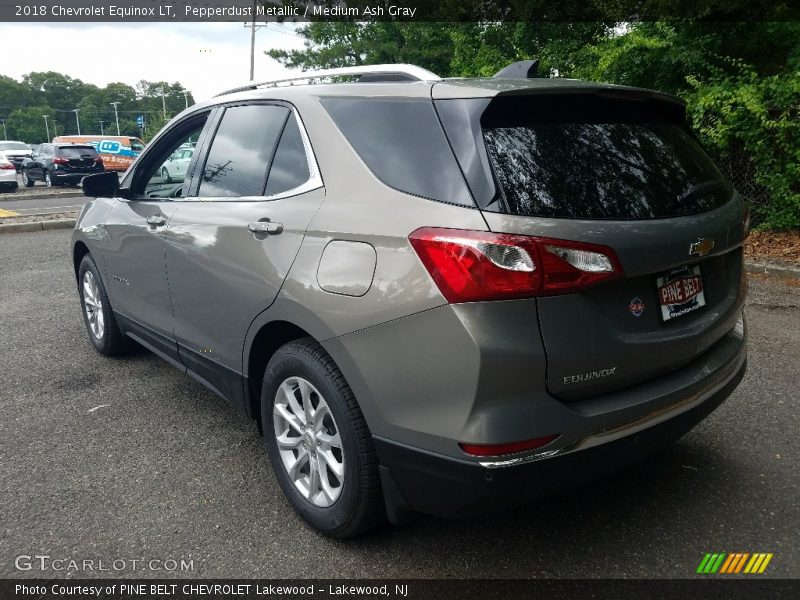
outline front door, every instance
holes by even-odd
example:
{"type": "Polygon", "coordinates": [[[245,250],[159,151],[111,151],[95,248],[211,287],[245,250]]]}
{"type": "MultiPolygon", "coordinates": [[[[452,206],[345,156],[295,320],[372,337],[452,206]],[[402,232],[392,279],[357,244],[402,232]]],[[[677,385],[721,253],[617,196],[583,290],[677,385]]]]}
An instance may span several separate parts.
{"type": "Polygon", "coordinates": [[[221,395],[235,401],[241,393],[242,349],[247,329],[255,317],[273,302],[298,252],[309,222],[324,198],[324,193],[311,150],[294,110],[282,104],[260,103],[225,107],[213,138],[198,160],[190,196],[180,201],[167,230],[167,268],[174,311],[174,330],[184,364],[198,376],[217,389],[221,395]]]}

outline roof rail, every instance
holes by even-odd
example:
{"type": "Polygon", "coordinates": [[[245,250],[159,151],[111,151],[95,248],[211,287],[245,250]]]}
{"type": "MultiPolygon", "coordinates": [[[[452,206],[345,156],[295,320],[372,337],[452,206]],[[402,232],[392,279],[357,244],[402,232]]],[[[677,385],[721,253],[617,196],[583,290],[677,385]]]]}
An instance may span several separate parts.
{"type": "Polygon", "coordinates": [[[409,64],[380,64],[378,65],[367,65],[310,71],[291,77],[260,82],[252,82],[248,84],[227,90],[216,95],[220,96],[237,92],[256,89],[263,86],[274,86],[278,84],[332,77],[361,75],[365,81],[425,81],[442,79],[437,75],[420,67],[409,64]]]}

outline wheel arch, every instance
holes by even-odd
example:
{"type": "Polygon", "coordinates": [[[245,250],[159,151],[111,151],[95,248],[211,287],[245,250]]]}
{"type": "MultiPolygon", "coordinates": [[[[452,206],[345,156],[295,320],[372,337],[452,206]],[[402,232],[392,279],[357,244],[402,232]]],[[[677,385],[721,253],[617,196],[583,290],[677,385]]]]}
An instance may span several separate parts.
{"type": "Polygon", "coordinates": [[[80,264],[84,257],[85,256],[90,253],[88,246],[82,241],[78,240],[73,247],[73,264],[75,276],[77,282],[78,279],[80,264]]]}

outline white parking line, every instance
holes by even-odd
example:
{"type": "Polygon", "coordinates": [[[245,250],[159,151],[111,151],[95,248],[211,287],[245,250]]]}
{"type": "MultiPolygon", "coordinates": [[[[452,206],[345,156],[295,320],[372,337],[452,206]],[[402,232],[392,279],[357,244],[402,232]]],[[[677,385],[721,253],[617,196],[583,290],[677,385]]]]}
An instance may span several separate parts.
{"type": "Polygon", "coordinates": [[[52,211],[58,209],[80,209],[84,204],[79,204],[77,205],[60,206],[52,207],[47,207],[25,208],[20,208],[8,209],[14,211],[18,213],[22,213],[34,211],[52,211]]]}

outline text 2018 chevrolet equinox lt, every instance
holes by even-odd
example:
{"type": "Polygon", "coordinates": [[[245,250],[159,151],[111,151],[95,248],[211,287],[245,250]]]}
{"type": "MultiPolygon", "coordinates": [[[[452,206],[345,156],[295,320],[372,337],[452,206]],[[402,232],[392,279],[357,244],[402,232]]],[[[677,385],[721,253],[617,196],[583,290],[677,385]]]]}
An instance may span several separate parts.
{"type": "Polygon", "coordinates": [[[314,527],[331,536],[354,537],[386,519],[397,524],[416,512],[463,517],[517,504],[612,472],[674,442],[718,406],[742,380],[746,363],[743,249],[750,222],[745,205],[699,146],[685,122],[685,106],[675,97],[652,91],[562,79],[526,78],[527,65],[515,64],[489,79],[444,79],[411,64],[356,67],[303,74],[307,85],[250,84],[189,108],[166,125],[118,183],[116,174],[93,175],[82,182],[89,199],[76,224],[71,248],[88,338],[100,354],[120,354],[132,339],[200,382],[258,423],[275,476],[295,511],[314,527]],[[195,149],[183,180],[163,181],[160,167],[184,143],[195,149]]]}

